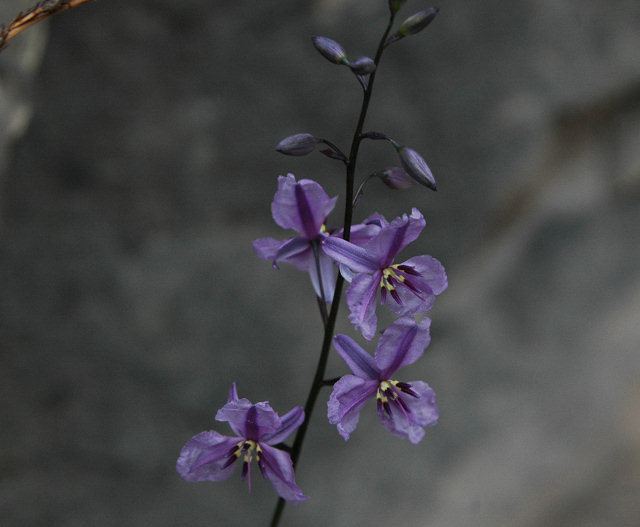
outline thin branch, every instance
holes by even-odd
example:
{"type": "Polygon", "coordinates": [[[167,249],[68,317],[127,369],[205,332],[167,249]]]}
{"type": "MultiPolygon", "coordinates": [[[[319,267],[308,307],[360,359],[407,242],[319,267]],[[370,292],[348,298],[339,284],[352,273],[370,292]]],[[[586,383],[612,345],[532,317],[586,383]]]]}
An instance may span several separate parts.
{"type": "Polygon", "coordinates": [[[0,25],[0,52],[18,35],[33,25],[45,20],[51,16],[64,11],[75,8],[92,1],[93,0],[46,0],[40,2],[30,9],[24,12],[19,13],[13,21],[6,25],[0,25]]]}

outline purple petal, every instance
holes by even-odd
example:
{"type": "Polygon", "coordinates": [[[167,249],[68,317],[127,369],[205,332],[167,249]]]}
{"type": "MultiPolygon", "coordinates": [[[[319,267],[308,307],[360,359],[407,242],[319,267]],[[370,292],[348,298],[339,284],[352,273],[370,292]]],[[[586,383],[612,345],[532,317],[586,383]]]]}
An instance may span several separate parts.
{"type": "Polygon", "coordinates": [[[389,225],[389,223],[383,215],[379,213],[375,212],[372,214],[364,220],[363,220],[362,224],[369,225],[375,225],[381,228],[383,228],[389,225]]]}
{"type": "Polygon", "coordinates": [[[377,381],[363,379],[357,376],[350,375],[346,375],[339,380],[334,386],[328,402],[328,419],[331,424],[337,424],[337,428],[340,435],[347,441],[350,435],[356,428],[359,418],[359,412],[369,398],[374,397],[378,385],[377,381]]]}
{"type": "Polygon", "coordinates": [[[247,399],[239,399],[236,401],[230,401],[216,413],[215,420],[223,422],[228,422],[233,431],[240,436],[257,441],[264,435],[274,433],[281,425],[280,418],[267,402],[260,402],[252,405],[247,399]]]}
{"type": "MultiPolygon", "coordinates": [[[[320,271],[322,279],[322,287],[324,290],[324,297],[327,302],[331,303],[334,295],[336,278],[336,270],[333,261],[320,250],[318,254],[320,271]]],[[[316,293],[319,298],[322,298],[320,286],[320,281],[318,277],[317,269],[314,255],[312,256],[309,263],[309,272],[312,284],[316,293]]]]}
{"type": "Polygon", "coordinates": [[[346,265],[356,272],[375,272],[381,268],[380,264],[376,259],[372,258],[369,252],[363,248],[335,236],[329,236],[324,239],[322,243],[322,248],[325,253],[336,262],[346,265]]]}
{"type": "MultiPolygon", "coordinates": [[[[352,225],[350,233],[350,242],[356,245],[362,246],[376,236],[380,231],[382,227],[388,225],[387,220],[383,216],[378,213],[374,213],[360,223],[352,225]]],[[[332,233],[332,235],[343,239],[343,229],[341,228],[332,233]]]]}
{"type": "MultiPolygon", "coordinates": [[[[356,245],[362,246],[379,234],[381,227],[374,223],[360,223],[352,226],[350,234],[350,242],[356,245]]],[[[342,237],[342,232],[340,232],[340,237],[342,237]]]]}
{"type": "Polygon", "coordinates": [[[348,306],[350,310],[349,319],[352,324],[361,332],[365,339],[370,340],[374,337],[377,325],[376,308],[376,299],[382,274],[380,271],[372,274],[360,273],[353,278],[346,296],[348,306]]]}
{"type": "Polygon", "coordinates": [[[230,476],[233,469],[232,465],[222,468],[229,458],[229,453],[237,443],[243,439],[242,437],[228,437],[213,431],[206,431],[198,434],[186,443],[182,449],[176,464],[176,470],[184,480],[192,482],[203,481],[220,481],[226,479],[230,476]]]}
{"type": "Polygon", "coordinates": [[[260,461],[259,461],[264,477],[269,480],[280,497],[289,501],[302,501],[308,499],[296,484],[294,471],[291,459],[289,454],[283,451],[263,443],[261,443],[262,452],[260,461]]]}
{"type": "Polygon", "coordinates": [[[338,353],[347,364],[353,373],[357,376],[366,379],[378,379],[379,370],[373,358],[352,339],[345,335],[336,335],[334,338],[334,346],[338,353]]]}
{"type": "Polygon", "coordinates": [[[275,195],[272,205],[272,214],[274,219],[279,226],[286,229],[294,229],[301,235],[313,240],[319,235],[321,226],[328,215],[334,208],[337,198],[330,198],[319,184],[314,181],[303,179],[297,182],[292,174],[278,177],[278,190],[275,195]]]}
{"type": "Polygon", "coordinates": [[[400,301],[399,303],[388,297],[384,303],[397,315],[401,317],[414,315],[420,313],[426,313],[431,309],[435,301],[435,297],[428,286],[418,282],[414,277],[406,278],[411,281],[412,285],[415,285],[419,292],[417,296],[407,285],[395,283],[397,296],[400,301]]]}
{"type": "Polygon", "coordinates": [[[287,263],[295,266],[298,270],[305,271],[308,269],[309,259],[313,255],[307,240],[306,250],[301,252],[282,256],[277,256],[280,251],[288,244],[294,240],[303,238],[306,242],[306,238],[297,237],[284,240],[278,240],[271,238],[263,238],[255,240],[253,243],[254,250],[258,257],[274,262],[276,259],[281,263],[287,263]]]}
{"type": "Polygon", "coordinates": [[[230,388],[228,396],[228,402],[237,402],[239,399],[237,390],[237,386],[236,382],[233,382],[230,388]]]}
{"type": "Polygon", "coordinates": [[[343,264],[340,264],[339,267],[340,273],[343,277],[346,282],[351,283],[353,279],[356,274],[347,266],[343,264]]]}
{"type": "Polygon", "coordinates": [[[408,316],[428,312],[434,304],[436,296],[445,290],[447,286],[447,277],[443,267],[437,260],[425,255],[412,258],[400,265],[400,271],[406,266],[411,267],[411,273],[406,273],[405,283],[395,283],[397,294],[401,302],[400,304],[388,299],[385,303],[399,316],[408,316]]]}
{"type": "Polygon", "coordinates": [[[238,399],[236,390],[236,396],[235,400],[230,398],[226,404],[222,408],[217,411],[215,418],[218,421],[227,422],[235,434],[239,436],[246,437],[245,425],[247,413],[252,406],[252,404],[249,400],[244,398],[238,399]]]}
{"type": "Polygon", "coordinates": [[[276,266],[278,262],[299,261],[303,255],[305,260],[308,260],[308,256],[304,254],[309,251],[310,245],[309,239],[302,237],[295,237],[282,244],[274,256],[273,261],[274,266],[276,266]]]}
{"type": "Polygon", "coordinates": [[[422,355],[430,342],[430,327],[431,321],[428,317],[418,322],[408,317],[396,320],[392,325],[387,328],[379,339],[375,355],[375,362],[380,372],[380,379],[389,379],[399,368],[416,362],[422,355]]]}
{"type": "Polygon", "coordinates": [[[382,228],[379,234],[365,245],[366,252],[373,255],[381,264],[380,268],[384,268],[392,264],[397,254],[420,235],[425,226],[425,221],[423,216],[418,210],[414,208],[410,216],[405,214],[401,217],[395,219],[386,227],[382,228]]]}
{"type": "Polygon", "coordinates": [[[446,289],[448,284],[447,277],[445,270],[441,263],[436,259],[427,255],[424,255],[411,258],[401,264],[409,266],[421,275],[420,280],[428,285],[434,295],[439,295],[446,289]]]}
{"type": "Polygon", "coordinates": [[[404,411],[390,400],[391,409],[391,416],[378,407],[378,415],[384,426],[394,434],[407,439],[415,444],[421,441],[425,433],[424,428],[433,425],[437,422],[439,414],[434,391],[424,381],[410,381],[411,388],[419,397],[414,397],[401,393],[400,397],[408,411],[404,411]]]}
{"type": "Polygon", "coordinates": [[[273,261],[277,253],[282,246],[290,240],[281,241],[270,237],[253,240],[253,245],[254,251],[259,258],[266,260],[273,261]]]}
{"type": "Polygon", "coordinates": [[[305,416],[304,411],[301,406],[297,406],[281,417],[281,426],[272,434],[263,436],[262,441],[268,444],[276,444],[286,440],[289,435],[301,425],[304,421],[305,416]]]}
{"type": "Polygon", "coordinates": [[[272,409],[268,402],[258,402],[247,413],[245,428],[247,432],[246,438],[256,441],[260,441],[262,437],[270,435],[276,432],[281,426],[281,420],[277,413],[272,409]]]}

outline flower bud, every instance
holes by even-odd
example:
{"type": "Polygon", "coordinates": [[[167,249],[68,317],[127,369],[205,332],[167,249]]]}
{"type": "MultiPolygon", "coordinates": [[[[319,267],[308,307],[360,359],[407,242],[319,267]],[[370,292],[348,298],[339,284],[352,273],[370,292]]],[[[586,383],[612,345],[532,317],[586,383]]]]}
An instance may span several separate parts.
{"type": "Polygon", "coordinates": [[[399,167],[393,166],[395,167],[389,167],[378,174],[383,183],[390,188],[396,190],[401,190],[409,188],[414,184],[413,180],[405,170],[399,167]]]}
{"type": "Polygon", "coordinates": [[[278,143],[276,150],[284,155],[299,156],[304,156],[314,151],[316,145],[319,141],[317,138],[310,134],[306,133],[300,133],[302,134],[297,134],[287,137],[278,143]]]}
{"type": "Polygon", "coordinates": [[[435,18],[439,12],[439,8],[435,7],[431,7],[414,14],[405,20],[397,31],[386,40],[385,47],[409,35],[415,34],[421,31],[429,25],[435,18]]]}
{"type": "Polygon", "coordinates": [[[422,156],[412,149],[407,147],[400,147],[398,150],[398,154],[402,165],[410,177],[420,184],[436,191],[437,187],[435,179],[431,171],[422,156]]]}
{"type": "Polygon", "coordinates": [[[368,75],[374,72],[376,68],[374,61],[368,57],[361,57],[351,62],[350,61],[349,66],[353,72],[357,75],[368,75]]]}
{"type": "Polygon", "coordinates": [[[430,7],[425,10],[419,12],[411,16],[404,21],[399,28],[398,33],[403,36],[406,36],[418,33],[428,26],[435,18],[439,12],[439,8],[435,7],[430,7]]]}
{"type": "Polygon", "coordinates": [[[313,36],[312,41],[314,46],[326,59],[335,64],[341,65],[342,64],[348,64],[346,52],[340,44],[333,40],[326,37],[318,36],[313,36]]]}
{"type": "Polygon", "coordinates": [[[406,3],[406,0],[389,0],[389,8],[391,13],[394,14],[398,12],[404,3],[406,3]]]}

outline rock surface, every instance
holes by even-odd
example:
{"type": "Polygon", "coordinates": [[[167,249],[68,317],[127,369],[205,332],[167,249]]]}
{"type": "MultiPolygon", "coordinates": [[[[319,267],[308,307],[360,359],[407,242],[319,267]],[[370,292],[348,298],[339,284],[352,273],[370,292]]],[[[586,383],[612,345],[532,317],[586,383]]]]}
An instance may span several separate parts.
{"type": "MultiPolygon", "coordinates": [[[[114,0],[92,4],[54,18],[42,64],[37,68],[45,27],[30,30],[0,55],[0,417],[0,517],[3,525],[265,525],[275,503],[270,487],[260,483],[250,496],[237,477],[223,485],[187,485],[173,471],[178,450],[191,435],[214,426],[212,418],[233,379],[251,400],[269,399],[278,410],[303,402],[314,369],[321,337],[319,318],[307,278],[287,267],[278,272],[252,254],[251,241],[260,236],[282,236],[268,212],[277,174],[289,171],[320,181],[333,195],[342,192],[342,166],[321,156],[286,159],[272,149],[282,137],[302,130],[329,137],[346,149],[359,105],[359,88],[346,69],[330,66],[310,46],[309,35],[322,34],[339,40],[353,54],[371,53],[386,16],[386,1],[241,2],[114,0]]],[[[640,522],[640,328],[640,4],[636,1],[562,1],[467,2],[450,0],[426,32],[389,48],[380,69],[368,128],[386,132],[424,153],[439,182],[439,192],[393,192],[371,185],[359,214],[376,208],[392,216],[418,205],[429,225],[411,254],[431,253],[446,264],[451,286],[433,311],[432,348],[406,376],[429,381],[438,393],[442,419],[417,448],[387,435],[369,409],[347,445],[324,419],[324,399],[317,406],[297,478],[311,501],[286,510],[284,525],[427,525],[431,527],[630,526],[640,522]]],[[[393,152],[377,142],[363,147],[360,175],[394,162],[393,152]]],[[[7,1],[0,9],[3,21],[25,3],[7,1]]],[[[330,377],[345,371],[335,356],[329,366],[330,377]]],[[[341,313],[340,331],[353,333],[341,313]]],[[[407,2],[406,14],[422,4],[407,2]]]]}

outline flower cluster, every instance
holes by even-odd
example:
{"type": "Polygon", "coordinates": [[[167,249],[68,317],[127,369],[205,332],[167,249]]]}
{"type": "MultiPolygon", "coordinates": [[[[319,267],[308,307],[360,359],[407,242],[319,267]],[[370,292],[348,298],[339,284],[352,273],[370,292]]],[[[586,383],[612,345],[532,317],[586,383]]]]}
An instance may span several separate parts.
{"type": "MultiPolygon", "coordinates": [[[[340,43],[325,37],[313,37],[313,45],[332,64],[347,66],[357,77],[365,92],[365,101],[349,158],[331,142],[309,133],[298,133],[281,140],[275,149],[286,155],[301,156],[310,154],[322,143],[321,153],[347,165],[347,201],[343,228],[333,228],[328,220],[337,202],[317,181],[296,178],[293,174],[278,177],[277,189],[271,205],[272,218],[278,226],[294,233],[284,239],[262,238],[253,241],[256,256],[272,263],[274,269],[285,263],[308,274],[323,316],[325,336],[322,354],[305,408],[297,406],[281,417],[265,402],[254,403],[238,397],[234,382],[226,404],[216,413],[215,420],[229,423],[233,434],[228,437],[212,430],[197,434],[183,448],[177,463],[177,471],[186,481],[218,481],[228,478],[236,465],[242,464],[241,475],[251,488],[252,461],[284,501],[301,501],[307,498],[295,482],[295,466],[309,415],[322,385],[334,385],[327,404],[327,418],[345,440],[355,431],[362,408],[371,399],[375,399],[378,418],[390,432],[415,444],[423,439],[426,428],[436,423],[439,415],[434,391],[423,381],[400,381],[395,373],[419,360],[430,343],[431,320],[427,315],[437,298],[447,287],[447,276],[441,263],[430,255],[417,255],[406,259],[397,257],[420,236],[426,224],[423,214],[417,209],[390,220],[375,212],[354,225],[351,218],[369,180],[376,176],[391,189],[405,189],[416,183],[435,191],[436,181],[424,158],[414,150],[379,132],[361,132],[380,56],[387,45],[423,30],[437,14],[437,8],[430,8],[408,18],[395,33],[389,35],[394,17],[405,1],[389,0],[390,23],[381,40],[375,60],[366,57],[350,60],[340,43]],[[359,143],[365,139],[389,141],[394,147],[400,163],[366,176],[353,198],[353,180],[359,143]],[[380,333],[373,357],[348,335],[333,335],[343,282],[349,283],[346,295],[350,322],[366,341],[372,341],[378,332],[378,305],[385,305],[396,319],[380,333]],[[332,382],[323,379],[331,343],[351,372],[332,382]],[[283,442],[297,430],[294,446],[290,448],[283,442]]],[[[274,516],[275,525],[282,510],[281,505],[274,516]]]]}

